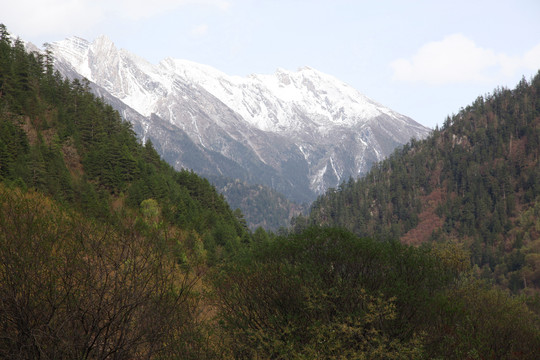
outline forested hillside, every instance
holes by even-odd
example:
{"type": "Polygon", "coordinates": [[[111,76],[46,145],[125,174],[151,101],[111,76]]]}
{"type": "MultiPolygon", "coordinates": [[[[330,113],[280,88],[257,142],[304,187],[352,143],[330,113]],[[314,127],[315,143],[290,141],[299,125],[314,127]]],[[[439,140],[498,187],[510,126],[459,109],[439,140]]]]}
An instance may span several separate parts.
{"type": "Polygon", "coordinates": [[[208,181],[189,171],[176,172],[158,156],[151,143],[139,144],[130,126],[112,108],[88,92],[84,83],[65,80],[54,71],[50,56],[26,52],[22,40],[13,41],[4,26],[0,26],[0,358],[23,359],[47,358],[114,359],[161,357],[201,358],[202,330],[198,316],[201,288],[201,275],[208,266],[218,262],[250,238],[248,230],[208,181]]]}
{"type": "Polygon", "coordinates": [[[289,200],[283,195],[268,187],[263,185],[250,185],[239,180],[233,180],[220,177],[209,176],[208,179],[225,198],[232,208],[241,210],[244,215],[246,223],[251,230],[255,230],[260,227],[268,231],[276,232],[289,227],[291,219],[296,216],[307,213],[308,204],[298,204],[289,200]]]}
{"type": "MultiPolygon", "coordinates": [[[[151,143],[139,144],[128,125],[112,108],[90,94],[82,82],[64,80],[53,72],[49,55],[27,54],[21,41],[12,41],[4,26],[0,26],[0,358],[5,359],[343,359],[536,359],[540,345],[540,301],[531,297],[515,297],[478,279],[470,265],[469,256],[458,243],[441,242],[417,247],[374,238],[389,235],[384,230],[370,238],[362,238],[343,229],[312,226],[297,234],[277,236],[259,229],[252,234],[247,230],[241,213],[233,212],[208,181],[189,171],[176,172],[159,158],[151,143]]],[[[537,209],[529,208],[522,217],[530,236],[521,249],[534,242],[537,209]]]]}
{"type": "Polygon", "coordinates": [[[137,210],[143,201],[151,199],[156,202],[164,218],[170,223],[198,233],[211,248],[246,235],[246,230],[234,215],[222,197],[207,180],[187,171],[176,172],[160,158],[149,141],[143,145],[138,142],[129,123],[123,121],[117,112],[87,91],[85,84],[76,80],[72,82],[62,79],[59,74],[54,72],[52,61],[47,55],[27,54],[21,41],[17,40],[13,45],[4,28],[0,45],[0,179],[7,185],[35,189],[63,204],[81,212],[92,218],[112,220],[115,214],[111,210],[126,207],[137,210]]]}
{"type": "MultiPolygon", "coordinates": [[[[539,161],[540,139],[540,74],[529,82],[523,79],[514,90],[497,88],[493,94],[478,98],[473,103],[447,119],[441,129],[435,129],[429,138],[423,141],[412,141],[395,152],[391,157],[375,166],[368,175],[356,181],[352,180],[320,197],[312,206],[309,222],[342,226],[360,235],[400,238],[403,243],[418,245],[422,243],[451,241],[463,244],[470,253],[471,261],[482,275],[514,291],[540,289],[540,226],[538,222],[540,205],[540,165],[539,161]]],[[[297,219],[299,227],[304,219],[297,219]]]]}

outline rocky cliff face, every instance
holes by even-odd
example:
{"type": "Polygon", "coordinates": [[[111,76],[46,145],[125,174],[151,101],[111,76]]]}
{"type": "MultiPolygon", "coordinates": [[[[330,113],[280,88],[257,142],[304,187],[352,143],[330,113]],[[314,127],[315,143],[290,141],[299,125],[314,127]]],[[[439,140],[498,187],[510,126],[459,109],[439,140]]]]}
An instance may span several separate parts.
{"type": "Polygon", "coordinates": [[[429,129],[373,101],[339,80],[308,67],[292,72],[280,69],[273,75],[252,75],[245,78],[227,75],[211,67],[183,60],[165,59],[156,66],[124,50],[119,49],[105,36],[91,42],[75,37],[51,44],[51,49],[55,55],[57,68],[68,77],[86,77],[98,93],[119,110],[134,125],[134,129],[143,140],[149,138],[167,161],[177,168],[190,168],[204,175],[221,175],[255,184],[269,185],[295,201],[309,201],[330,187],[336,186],[351,176],[356,177],[366,172],[373,163],[382,159],[411,138],[423,138],[429,133],[429,129]]]}

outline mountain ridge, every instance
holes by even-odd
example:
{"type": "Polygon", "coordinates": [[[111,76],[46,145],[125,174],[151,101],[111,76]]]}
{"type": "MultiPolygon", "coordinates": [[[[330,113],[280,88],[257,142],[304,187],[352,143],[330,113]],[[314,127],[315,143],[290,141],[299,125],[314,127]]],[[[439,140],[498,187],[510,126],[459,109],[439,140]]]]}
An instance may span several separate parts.
{"type": "MultiPolygon", "coordinates": [[[[199,153],[204,153],[206,157],[214,157],[217,152],[246,172],[242,176],[218,166],[205,170],[204,175],[223,175],[250,183],[270,186],[295,201],[309,202],[329,187],[335,187],[351,176],[356,177],[366,172],[372,164],[388,155],[395,147],[404,143],[412,137],[422,138],[429,133],[429,129],[371,100],[339,80],[308,67],[292,72],[280,69],[273,75],[251,75],[245,78],[227,75],[214,68],[184,60],[168,58],[155,65],[123,49],[117,49],[112,41],[104,35],[91,42],[76,37],[53,43],[49,47],[56,59],[57,66],[61,71],[75,73],[94,83],[147,119],[137,134],[145,140],[148,136],[158,148],[163,141],[153,129],[152,115],[158,117],[189,137],[199,153]]],[[[164,156],[177,168],[200,168],[196,160],[174,157],[176,150],[162,146],[164,156]]]]}

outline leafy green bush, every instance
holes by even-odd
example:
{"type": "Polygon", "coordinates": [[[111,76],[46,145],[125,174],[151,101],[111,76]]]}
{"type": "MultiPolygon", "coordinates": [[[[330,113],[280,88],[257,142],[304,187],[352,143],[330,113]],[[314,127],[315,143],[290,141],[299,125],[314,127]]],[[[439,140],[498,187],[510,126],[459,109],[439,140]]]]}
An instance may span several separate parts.
{"type": "Polygon", "coordinates": [[[311,228],[300,234],[259,243],[222,269],[215,277],[215,287],[223,329],[231,338],[230,346],[235,358],[311,358],[315,356],[322,358],[416,358],[423,352],[422,339],[429,310],[436,300],[435,294],[453,279],[451,272],[439,266],[439,262],[424,249],[416,249],[393,242],[378,242],[368,238],[363,239],[343,230],[326,228],[311,228]]]}

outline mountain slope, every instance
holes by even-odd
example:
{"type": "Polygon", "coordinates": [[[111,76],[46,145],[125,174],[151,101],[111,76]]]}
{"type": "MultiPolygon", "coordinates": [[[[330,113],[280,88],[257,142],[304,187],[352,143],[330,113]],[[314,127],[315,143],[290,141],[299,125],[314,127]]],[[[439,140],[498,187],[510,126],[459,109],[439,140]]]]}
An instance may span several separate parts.
{"type": "Polygon", "coordinates": [[[297,216],[307,213],[308,205],[300,205],[290,201],[282,194],[278,193],[267,186],[259,185],[250,185],[238,180],[233,180],[220,177],[209,176],[208,179],[225,198],[231,207],[231,208],[240,209],[248,226],[252,231],[256,231],[260,227],[268,231],[277,232],[290,226],[291,219],[297,216]]]}
{"type": "Polygon", "coordinates": [[[109,38],[101,37],[91,42],[78,38],[72,38],[52,44],[50,48],[56,58],[56,65],[64,74],[75,73],[88,79],[147,119],[139,129],[141,138],[149,137],[167,160],[176,167],[198,169],[201,165],[201,156],[178,156],[184,140],[172,144],[170,139],[188,137],[186,141],[195,153],[199,154],[210,163],[201,173],[236,178],[251,184],[265,184],[283,193],[289,198],[301,202],[313,200],[314,195],[338,184],[351,176],[355,177],[367,171],[372,163],[383,159],[398,145],[405,143],[412,137],[423,138],[430,131],[411,120],[376,103],[336,79],[307,67],[294,73],[281,70],[272,75],[253,75],[247,78],[228,76],[210,67],[182,60],[166,59],[156,66],[124,50],[118,50],[109,38]],[[157,122],[162,127],[168,122],[171,137],[153,128],[157,122]]]}
{"type": "Polygon", "coordinates": [[[484,275],[516,291],[526,288],[540,288],[540,264],[537,260],[539,247],[538,228],[533,219],[538,212],[540,200],[540,165],[539,160],[540,138],[540,73],[529,84],[524,78],[514,90],[498,89],[490,96],[478,98],[474,103],[447,120],[442,128],[423,141],[413,141],[398,150],[390,157],[376,166],[364,178],[351,182],[319,198],[313,205],[309,222],[344,226],[359,234],[400,237],[403,242],[415,244],[431,241],[453,240],[464,244],[471,251],[471,259],[484,275]]]}
{"type": "Polygon", "coordinates": [[[91,94],[83,82],[65,80],[53,70],[51,57],[27,52],[21,40],[12,43],[5,27],[0,23],[0,305],[0,359],[106,359],[112,356],[118,359],[155,358],[219,358],[208,344],[208,331],[202,323],[201,311],[208,311],[208,301],[202,306],[201,278],[206,269],[250,239],[249,233],[221,196],[208,181],[187,170],[178,172],[160,158],[150,142],[141,145],[130,126],[113,108],[91,94]]]}
{"type": "Polygon", "coordinates": [[[66,80],[53,70],[51,58],[37,53],[27,54],[21,40],[11,44],[9,38],[2,38],[0,58],[0,180],[8,185],[34,189],[92,218],[114,222],[117,210],[132,211],[139,210],[142,203],[150,199],[156,203],[166,223],[177,226],[206,240],[210,250],[248,235],[247,230],[239,221],[224,199],[208,181],[187,170],[177,171],[161,159],[150,141],[141,144],[134,134],[131,124],[124,120],[112,107],[91,93],[84,82],[66,80]]]}

